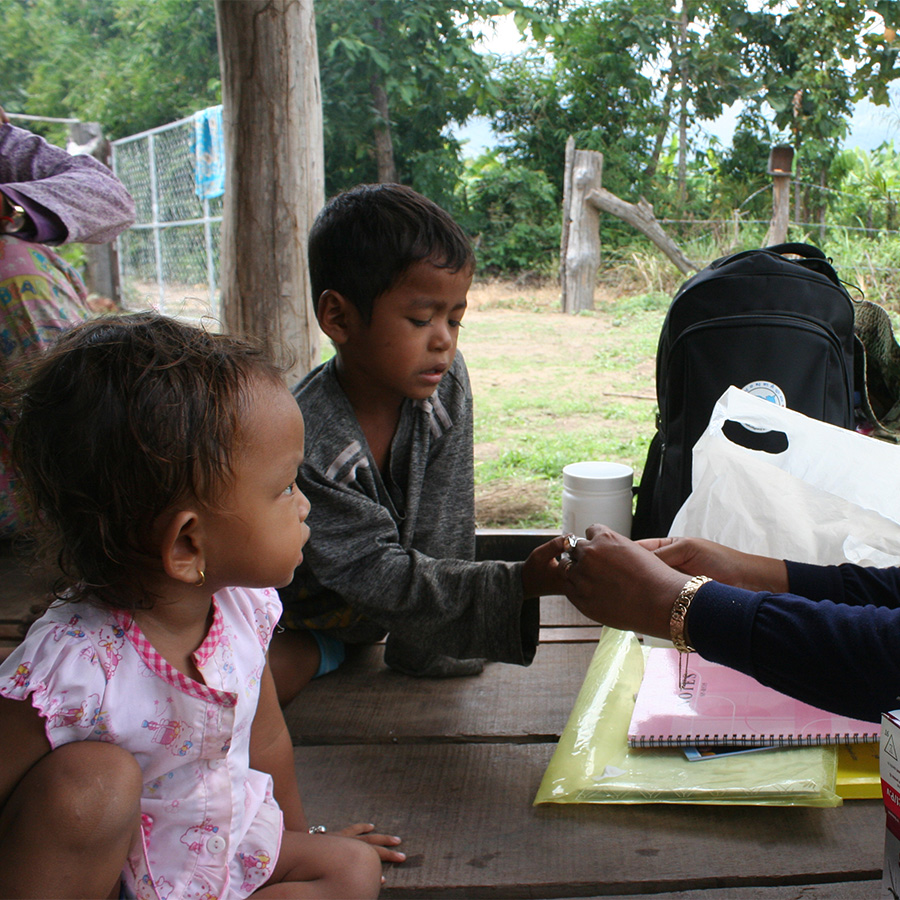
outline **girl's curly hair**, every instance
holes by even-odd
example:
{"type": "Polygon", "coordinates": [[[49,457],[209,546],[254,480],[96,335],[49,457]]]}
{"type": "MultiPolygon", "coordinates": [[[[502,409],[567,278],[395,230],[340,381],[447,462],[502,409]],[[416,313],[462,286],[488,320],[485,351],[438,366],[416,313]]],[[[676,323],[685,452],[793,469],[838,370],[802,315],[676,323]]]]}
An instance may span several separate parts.
{"type": "Polygon", "coordinates": [[[150,537],[159,515],[187,497],[210,505],[230,482],[241,415],[253,382],[260,378],[281,381],[282,373],[256,345],[233,337],[210,333],[151,312],[105,317],[82,324],[63,334],[46,352],[30,357],[10,375],[8,391],[13,460],[41,548],[58,563],[62,573],[54,593],[72,602],[92,597],[111,607],[131,609],[153,603],[142,577],[156,560],[150,537]]]}

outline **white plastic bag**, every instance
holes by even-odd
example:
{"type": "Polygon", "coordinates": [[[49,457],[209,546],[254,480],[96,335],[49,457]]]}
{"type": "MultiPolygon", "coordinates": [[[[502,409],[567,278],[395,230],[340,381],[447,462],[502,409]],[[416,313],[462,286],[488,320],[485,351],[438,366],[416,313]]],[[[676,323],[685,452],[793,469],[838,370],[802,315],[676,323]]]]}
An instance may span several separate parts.
{"type": "Polygon", "coordinates": [[[730,387],[714,406],[709,425],[693,449],[692,491],[674,520],[669,534],[707,538],[744,551],[817,564],[836,564],[847,561],[863,565],[900,565],[900,447],[816,420],[730,387]],[[784,452],[773,454],[741,447],[727,438],[721,428],[730,420],[759,431],[778,431],[786,434],[788,445],[784,452]]]}

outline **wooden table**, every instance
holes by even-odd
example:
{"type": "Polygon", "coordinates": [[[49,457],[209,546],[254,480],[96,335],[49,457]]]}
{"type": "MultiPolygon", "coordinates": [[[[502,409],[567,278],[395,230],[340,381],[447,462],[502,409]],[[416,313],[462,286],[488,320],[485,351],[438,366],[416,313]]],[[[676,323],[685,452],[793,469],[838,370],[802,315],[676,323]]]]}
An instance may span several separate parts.
{"type": "Polygon", "coordinates": [[[384,668],[381,647],[372,647],[341,669],[311,684],[285,711],[295,743],[298,776],[310,820],[336,824],[372,820],[382,831],[403,835],[407,863],[386,868],[385,897],[589,897],[652,894],[656,897],[757,898],[858,898],[878,896],[883,852],[884,811],[880,800],[849,801],[835,809],[678,805],[568,805],[533,807],[533,798],[580,688],[596,643],[597,629],[560,598],[543,599],[543,641],[530,668],[491,664],[480,677],[444,680],[413,679],[384,668]]]}
{"type": "MultiPolygon", "coordinates": [[[[657,898],[768,898],[871,898],[879,895],[883,847],[884,811],[879,800],[849,801],[837,809],[673,805],[570,805],[533,807],[534,795],[583,681],[600,630],[560,598],[545,598],[542,605],[542,643],[530,668],[491,663],[480,677],[444,680],[413,679],[384,668],[381,647],[369,647],[336,672],[314,682],[286,709],[286,717],[294,739],[298,777],[310,821],[336,825],[373,820],[381,831],[403,835],[408,861],[401,866],[386,866],[385,898],[623,897],[650,893],[657,898]]],[[[0,545],[0,643],[10,643],[47,580],[27,575],[5,546],[0,545]]]]}

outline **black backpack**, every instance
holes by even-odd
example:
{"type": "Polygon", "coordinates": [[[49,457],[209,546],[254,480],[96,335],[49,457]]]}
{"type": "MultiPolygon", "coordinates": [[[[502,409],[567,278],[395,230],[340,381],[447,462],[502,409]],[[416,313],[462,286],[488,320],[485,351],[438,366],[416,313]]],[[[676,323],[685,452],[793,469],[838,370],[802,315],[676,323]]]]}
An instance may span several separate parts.
{"type": "MultiPolygon", "coordinates": [[[[634,538],[666,536],[677,511],[691,491],[692,448],[705,429],[716,401],[731,384],[827,423],[849,428],[854,424],[854,304],[823,253],[811,245],[791,243],[739,253],[716,260],[684,283],[671,303],[660,334],[656,364],[658,408],[657,433],[652,439],[638,493],[632,534],[634,538]],[[782,253],[801,258],[788,259],[782,253]]],[[[781,433],[755,434],[734,423],[726,423],[726,434],[739,444],[773,452],[785,449],[786,439],[781,433]]]]}

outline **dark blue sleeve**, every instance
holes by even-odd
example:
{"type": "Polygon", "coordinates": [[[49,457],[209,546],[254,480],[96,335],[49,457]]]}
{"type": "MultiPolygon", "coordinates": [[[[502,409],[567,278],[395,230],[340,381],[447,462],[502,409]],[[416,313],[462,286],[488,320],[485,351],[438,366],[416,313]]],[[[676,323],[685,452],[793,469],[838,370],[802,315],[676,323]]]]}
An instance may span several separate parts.
{"type": "Polygon", "coordinates": [[[825,599],[853,605],[873,605],[894,608],[900,606],[900,567],[873,568],[846,564],[835,566],[824,566],[787,562],[790,589],[792,593],[814,600],[825,599]]]}
{"type": "Polygon", "coordinates": [[[791,563],[789,570],[791,590],[809,590],[813,598],[796,594],[757,593],[712,582],[699,589],[688,614],[688,629],[693,646],[706,658],[749,674],[760,682],[817,707],[877,723],[883,711],[900,708],[900,582],[897,569],[863,569],[853,566],[827,567],[800,567],[791,563]]]}

